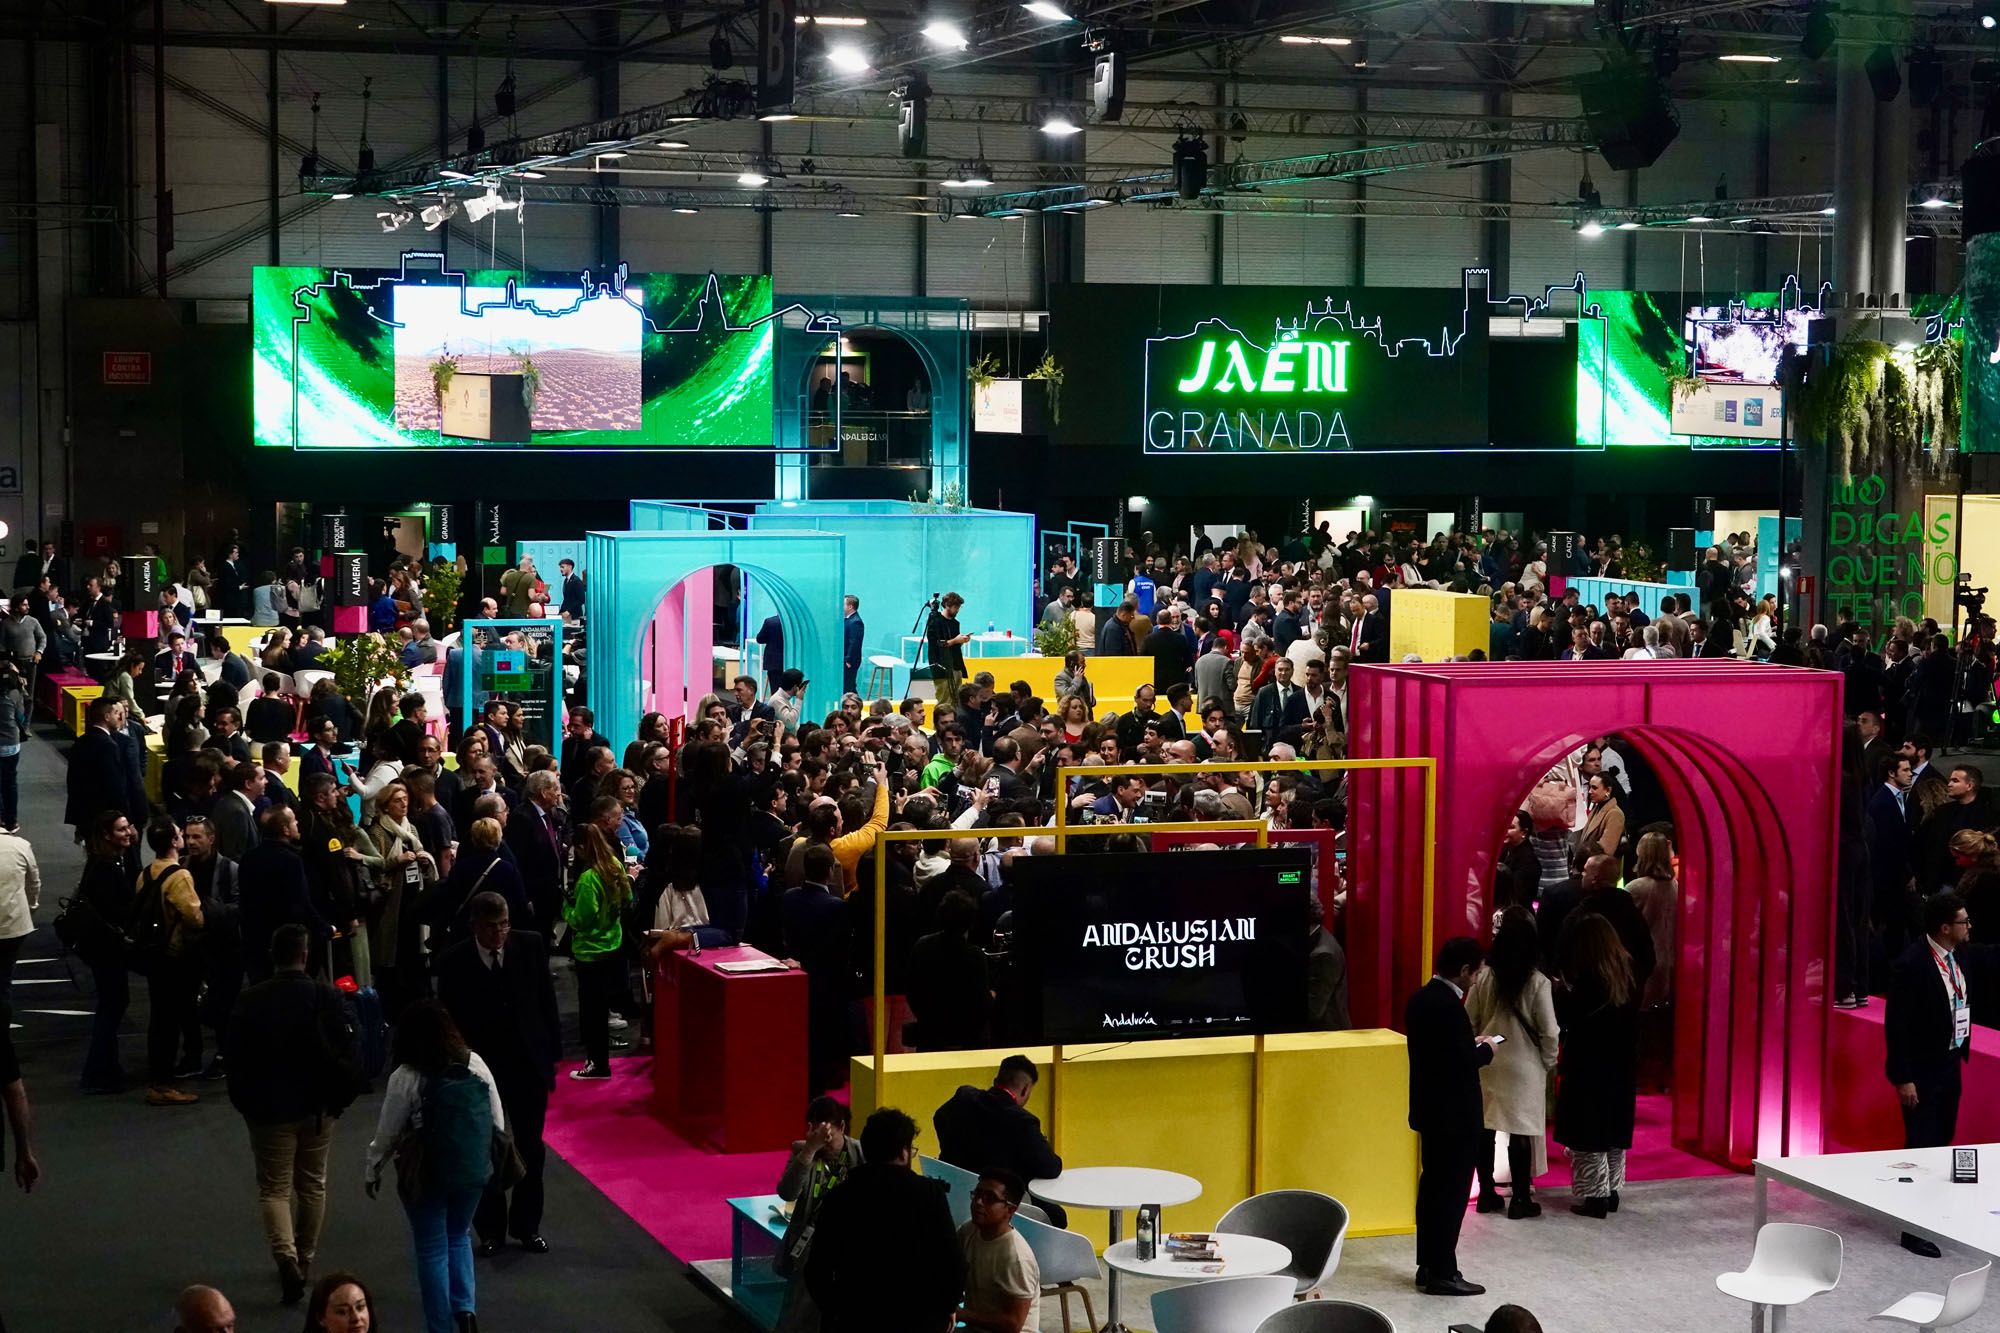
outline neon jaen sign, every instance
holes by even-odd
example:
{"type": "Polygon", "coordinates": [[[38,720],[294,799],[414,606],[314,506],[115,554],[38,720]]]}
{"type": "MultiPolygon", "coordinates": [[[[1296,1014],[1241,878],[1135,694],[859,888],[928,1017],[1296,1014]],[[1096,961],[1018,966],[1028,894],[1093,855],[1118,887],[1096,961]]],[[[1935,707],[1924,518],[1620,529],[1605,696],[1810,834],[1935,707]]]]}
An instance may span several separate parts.
{"type": "Polygon", "coordinates": [[[1204,393],[1258,395],[1346,393],[1349,341],[1282,340],[1265,352],[1237,336],[1227,339],[1202,339],[1197,345],[1195,364],[1191,372],[1175,384],[1182,396],[1204,393]]]}

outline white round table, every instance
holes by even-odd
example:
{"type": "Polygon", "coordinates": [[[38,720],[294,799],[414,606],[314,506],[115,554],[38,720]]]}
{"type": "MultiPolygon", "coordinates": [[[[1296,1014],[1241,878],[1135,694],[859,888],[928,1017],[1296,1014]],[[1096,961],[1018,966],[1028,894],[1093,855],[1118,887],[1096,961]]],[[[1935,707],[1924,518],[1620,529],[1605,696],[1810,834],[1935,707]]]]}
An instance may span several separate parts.
{"type": "Polygon", "coordinates": [[[1201,1263],[1182,1261],[1169,1257],[1164,1250],[1165,1234],[1160,1237],[1161,1252],[1151,1261],[1137,1258],[1137,1240],[1125,1240],[1111,1246],[1103,1254],[1109,1268],[1137,1276],[1187,1281],[1206,1281],[1226,1277],[1262,1276],[1283,1271],[1292,1261],[1291,1251],[1283,1244],[1260,1237],[1230,1233],[1212,1233],[1217,1243],[1221,1272],[1205,1272],[1201,1263]]]}
{"type": "MultiPolygon", "coordinates": [[[[1123,1212],[1151,1204],[1168,1206],[1189,1202],[1201,1196],[1203,1186],[1195,1178],[1176,1172],[1138,1167],[1082,1167],[1065,1170],[1058,1177],[1030,1182],[1030,1194],[1068,1208],[1102,1209],[1108,1211],[1108,1237],[1114,1250],[1122,1238],[1123,1212]]],[[[1107,1333],[1123,1330],[1120,1306],[1119,1268],[1113,1264],[1107,1278],[1107,1333]]]]}

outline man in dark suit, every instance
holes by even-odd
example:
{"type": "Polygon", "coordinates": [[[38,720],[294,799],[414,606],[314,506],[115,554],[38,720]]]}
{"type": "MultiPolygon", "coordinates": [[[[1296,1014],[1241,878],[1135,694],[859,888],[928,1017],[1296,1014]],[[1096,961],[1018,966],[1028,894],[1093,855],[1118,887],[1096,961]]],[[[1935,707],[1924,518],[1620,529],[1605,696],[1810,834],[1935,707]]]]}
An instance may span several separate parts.
{"type": "Polygon", "coordinates": [[[1153,663],[1153,682],[1157,691],[1163,693],[1175,685],[1184,685],[1190,683],[1194,658],[1193,650],[1179,626],[1175,611],[1163,609],[1141,647],[1141,654],[1151,658],[1153,663]]]}
{"type": "Polygon", "coordinates": [[[1389,659],[1388,626],[1386,613],[1381,609],[1378,595],[1371,592],[1361,598],[1363,611],[1354,628],[1351,641],[1352,661],[1362,663],[1386,663],[1389,659]]]}
{"type": "Polygon", "coordinates": [[[400,719],[390,728],[401,762],[407,765],[419,762],[422,739],[428,734],[426,701],[422,695],[413,692],[400,699],[400,719]]]}
{"type": "MultiPolygon", "coordinates": [[[[179,630],[168,630],[166,634],[166,647],[154,656],[151,670],[157,679],[172,681],[184,671],[197,670],[197,658],[186,647],[185,637],[179,630]]],[[[164,628],[166,620],[163,612],[162,620],[164,628]]]]}
{"type": "Polygon", "coordinates": [[[239,926],[246,979],[254,984],[271,976],[270,943],[280,925],[304,925],[311,934],[317,956],[332,938],[333,928],[314,907],[304,862],[298,845],[299,827],[295,812],[285,807],[271,807],[259,817],[260,842],[244,855],[237,867],[239,926]]]}
{"type": "Polygon", "coordinates": [[[35,549],[25,553],[16,564],[14,590],[33,589],[45,578],[58,588],[69,587],[69,561],[57,555],[54,542],[44,541],[35,549]]]}
{"type": "Polygon", "coordinates": [[[802,882],[784,893],[780,907],[785,952],[800,963],[809,980],[808,1094],[840,1086],[849,1052],[846,1038],[850,979],[847,963],[844,904],[830,886],[837,881],[838,866],[830,846],[814,842],[802,854],[802,882]]]}
{"type": "Polygon", "coordinates": [[[286,775],[290,773],[292,765],[292,753],[290,743],[283,741],[272,741],[259,746],[259,753],[264,772],[265,811],[271,808],[287,808],[296,812],[299,808],[298,796],[287,784],[286,775]]]}
{"type": "Polygon", "coordinates": [[[886,1333],[890,1330],[941,1330],[949,1326],[965,1290],[965,1265],[942,1184],[912,1172],[917,1126],[906,1113],[885,1106],[871,1113],[859,1136],[864,1162],[827,1196],[814,1218],[815,1235],[801,1275],[827,1333],[886,1333]]]}
{"type": "MultiPolygon", "coordinates": [[[[1970,1008],[1966,972],[1960,954],[1970,937],[1970,919],[1963,900],[1955,891],[1943,891],[1925,901],[1922,920],[1926,938],[1907,947],[1893,965],[1884,1016],[1886,1054],[1885,1073],[1899,1097],[1908,1149],[1948,1146],[1955,1136],[1963,1066],[1970,1058],[1970,1008]]],[[[1904,1248],[1927,1257],[1940,1257],[1938,1246],[1906,1231],[1900,1240],[1904,1248]]]]}
{"type": "Polygon", "coordinates": [[[1916,801],[1911,791],[1912,779],[1910,760],[1893,752],[1883,759],[1879,780],[1865,799],[1866,836],[1871,874],[1871,913],[1887,954],[1892,957],[1901,952],[1907,940],[1912,919],[1913,831],[1916,825],[1916,801]]]}
{"type": "Polygon", "coordinates": [[[754,636],[754,641],[763,648],[763,669],[766,677],[774,683],[782,675],[785,665],[785,637],[781,618],[775,614],[766,618],[754,636]]]}
{"type": "Polygon", "coordinates": [[[1409,1126],[1421,1136],[1421,1172],[1416,1198],[1417,1286],[1427,1295],[1470,1296],[1484,1293],[1484,1287],[1465,1280],[1459,1272],[1456,1250],[1479,1153],[1490,1141],[1484,1130],[1479,1070],[1493,1060],[1492,1038],[1475,1036],[1464,1010],[1464,995],[1484,957],[1477,940],[1462,936],[1449,939],[1438,952],[1433,977],[1413,995],[1405,1009],[1405,1027],[1409,1068],[1409,1126]]]}
{"type": "Polygon", "coordinates": [[[579,621],[585,617],[586,594],[583,579],[577,574],[574,562],[564,558],[558,564],[560,579],[560,593],[559,610],[572,616],[579,621]]]}
{"type": "MultiPolygon", "coordinates": [[[[964,1084],[933,1113],[939,1159],[979,1175],[995,1169],[1009,1169],[1026,1181],[1051,1179],[1062,1172],[1062,1158],[1056,1154],[1027,1104],[1038,1081],[1038,1071],[1028,1056],[1016,1054],[1003,1059],[990,1087],[983,1090],[964,1084]]],[[[1066,1215],[1059,1205],[1038,1201],[1055,1226],[1066,1226],[1066,1215]]]]}
{"type": "Polygon", "coordinates": [[[565,887],[564,878],[568,829],[561,815],[563,795],[557,772],[544,769],[530,775],[506,825],[504,839],[512,851],[534,914],[535,933],[543,940],[548,940],[559,915],[565,887]]]}
{"type": "Polygon", "coordinates": [[[1294,665],[1289,658],[1278,657],[1274,665],[1274,680],[1259,688],[1253,699],[1248,724],[1251,729],[1262,733],[1266,747],[1278,741],[1295,744],[1311,719],[1305,690],[1293,682],[1294,665]]]}
{"type": "Polygon", "coordinates": [[[843,643],[843,693],[857,693],[858,670],[862,663],[865,625],[858,613],[859,601],[857,596],[851,594],[844,596],[843,643]]]}
{"type": "Polygon", "coordinates": [[[497,1251],[503,1234],[511,1235],[532,1253],[546,1253],[549,1247],[539,1232],[543,1212],[544,1122],[561,1043],[557,1005],[543,936],[512,929],[507,901],[495,892],[480,892],[471,901],[472,937],[447,949],[436,962],[440,1000],[453,1017],[468,1045],[483,1058],[493,1075],[526,1172],[509,1199],[499,1186],[490,1183],[475,1216],[476,1252],[489,1255],[497,1251]]]}
{"type": "Polygon", "coordinates": [[[129,814],[135,809],[124,755],[110,728],[110,717],[123,706],[118,700],[101,696],[90,701],[86,709],[86,730],[71,752],[68,765],[65,822],[73,825],[78,842],[87,838],[99,814],[113,810],[129,814]]]}

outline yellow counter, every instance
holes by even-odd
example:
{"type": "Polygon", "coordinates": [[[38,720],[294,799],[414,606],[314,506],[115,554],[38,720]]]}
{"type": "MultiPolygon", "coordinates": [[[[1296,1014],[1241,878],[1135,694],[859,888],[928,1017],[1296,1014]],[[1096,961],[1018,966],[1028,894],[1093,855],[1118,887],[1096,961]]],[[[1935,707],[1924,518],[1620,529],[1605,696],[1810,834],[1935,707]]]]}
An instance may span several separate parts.
{"type": "Polygon", "coordinates": [[[1394,591],[1390,630],[1389,661],[1399,662],[1412,653],[1428,662],[1444,661],[1490,647],[1491,600],[1487,597],[1420,588],[1394,591]]]}
{"type": "MultiPolygon", "coordinates": [[[[1059,1064],[1049,1047],[1021,1049],[1043,1072],[1029,1103],[1067,1164],[1137,1166],[1179,1171],[1203,1182],[1199,1200],[1164,1210],[1170,1229],[1209,1229],[1231,1205],[1262,1189],[1303,1188],[1331,1194],[1350,1210],[1350,1236],[1405,1234],[1413,1231],[1418,1157],[1417,1136],[1407,1128],[1407,1068],[1404,1038],[1391,1030],[1348,1031],[1267,1036],[1260,1080],[1253,1037],[1225,1037],[1068,1046],[1059,1064]]],[[[920,1122],[919,1152],[936,1151],[930,1116],[962,1083],[985,1087],[1008,1049],[968,1052],[921,1052],[887,1055],[882,1088],[867,1057],[851,1062],[851,1098],[856,1126],[879,1105],[897,1105],[920,1122]]],[[[1102,1246],[1106,1238],[1104,1213],[1072,1208],[1069,1225],[1102,1246]]]]}

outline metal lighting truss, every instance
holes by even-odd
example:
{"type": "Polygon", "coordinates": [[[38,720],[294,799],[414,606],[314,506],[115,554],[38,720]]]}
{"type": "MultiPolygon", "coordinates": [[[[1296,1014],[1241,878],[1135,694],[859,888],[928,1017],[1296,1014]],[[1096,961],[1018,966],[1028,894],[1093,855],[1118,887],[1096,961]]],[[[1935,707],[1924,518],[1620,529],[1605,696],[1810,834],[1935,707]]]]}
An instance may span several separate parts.
{"type": "MultiPolygon", "coordinates": [[[[384,196],[419,194],[494,181],[529,165],[536,169],[644,147],[649,142],[681,132],[694,121],[717,118],[755,118],[754,87],[747,88],[751,98],[704,96],[704,89],[692,89],[677,98],[539,136],[497,144],[481,152],[448,157],[360,182],[352,176],[314,179],[306,187],[313,192],[349,191],[384,196]]],[[[930,73],[1017,54],[1053,43],[1078,39],[1088,30],[1149,22],[1163,15],[1199,5],[1205,0],[1099,0],[1072,7],[1070,22],[1054,23],[1011,4],[988,8],[966,25],[967,47],[960,51],[941,50],[919,31],[907,31],[879,42],[870,52],[871,68],[865,75],[838,74],[798,78],[794,103],[822,94],[873,88],[885,96],[916,72],[930,73]]]]}

